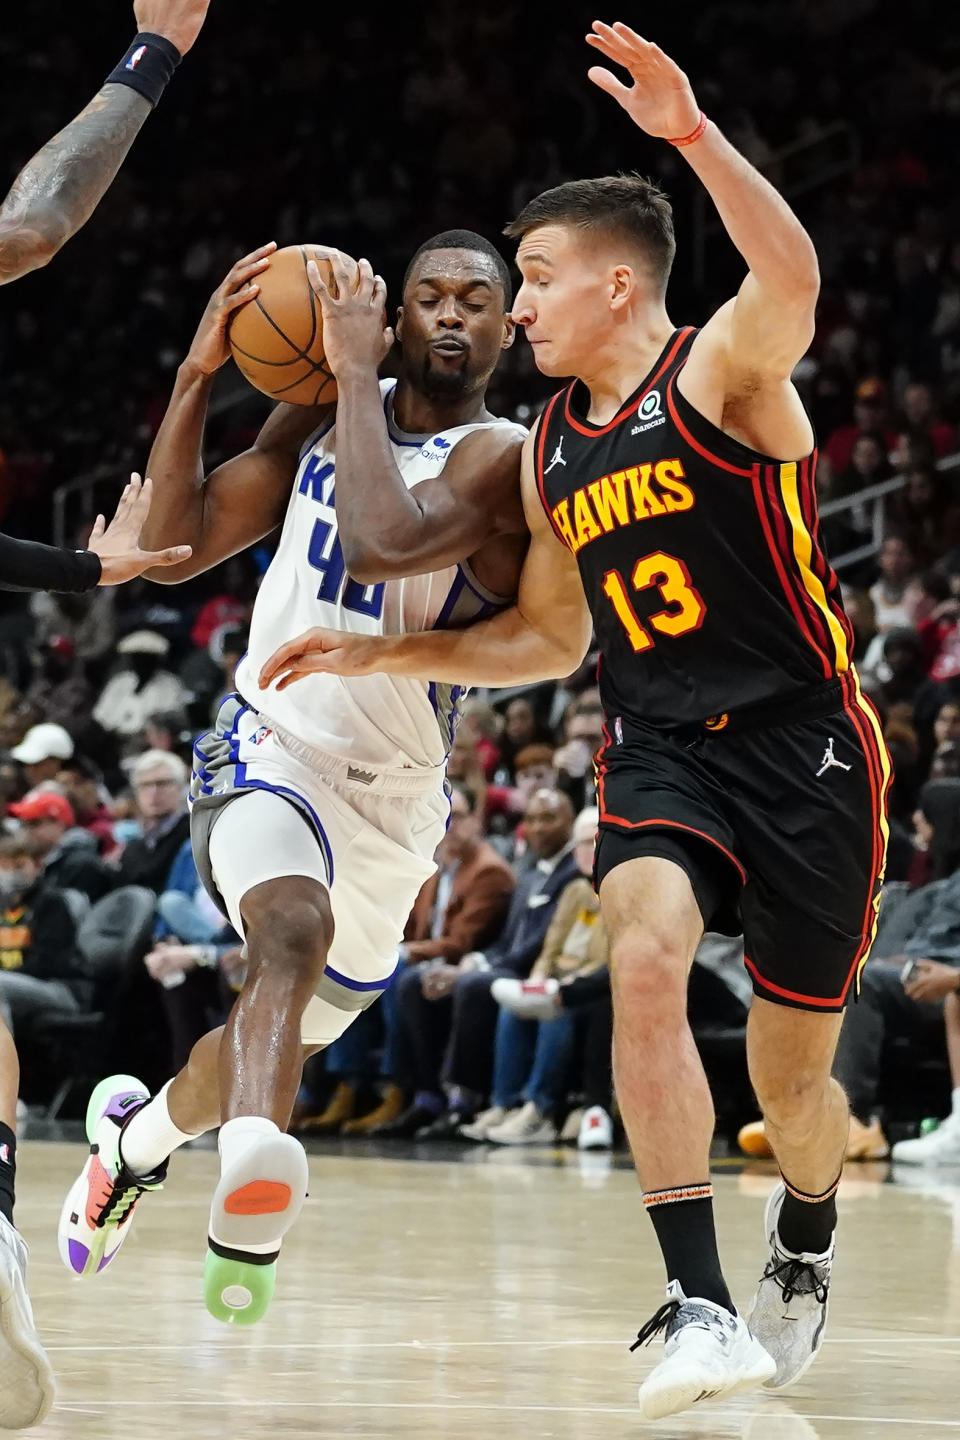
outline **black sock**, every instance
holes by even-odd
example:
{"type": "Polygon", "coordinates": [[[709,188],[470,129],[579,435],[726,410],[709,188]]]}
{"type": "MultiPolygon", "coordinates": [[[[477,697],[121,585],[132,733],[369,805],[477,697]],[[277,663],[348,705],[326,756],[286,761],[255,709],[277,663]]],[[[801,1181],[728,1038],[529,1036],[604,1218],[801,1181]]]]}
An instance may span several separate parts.
{"type": "Polygon", "coordinates": [[[644,1194],[644,1204],[652,1220],[667,1269],[668,1280],[677,1280],[688,1298],[702,1298],[713,1302],[735,1314],[736,1310],[721,1271],[714,1223],[712,1185],[707,1183],[674,1187],[644,1194]]]}
{"type": "Polygon", "coordinates": [[[796,1255],[803,1254],[823,1255],[828,1251],[837,1222],[836,1196],[841,1177],[820,1196],[809,1196],[793,1187],[783,1176],[786,1192],[778,1223],[778,1236],[784,1248],[796,1255]]]}
{"type": "Polygon", "coordinates": [[[15,1195],[16,1136],[12,1129],[0,1122],[0,1212],[12,1225],[15,1195]]]}

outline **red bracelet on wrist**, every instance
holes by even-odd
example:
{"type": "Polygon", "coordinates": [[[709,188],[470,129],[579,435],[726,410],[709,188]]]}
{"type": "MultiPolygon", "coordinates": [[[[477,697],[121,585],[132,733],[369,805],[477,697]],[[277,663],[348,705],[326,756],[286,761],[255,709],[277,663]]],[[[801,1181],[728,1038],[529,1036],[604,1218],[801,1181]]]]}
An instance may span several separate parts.
{"type": "Polygon", "coordinates": [[[666,142],[676,147],[684,147],[692,144],[701,138],[708,124],[708,119],[701,109],[698,123],[696,127],[691,133],[684,137],[675,139],[668,139],[666,142]]]}

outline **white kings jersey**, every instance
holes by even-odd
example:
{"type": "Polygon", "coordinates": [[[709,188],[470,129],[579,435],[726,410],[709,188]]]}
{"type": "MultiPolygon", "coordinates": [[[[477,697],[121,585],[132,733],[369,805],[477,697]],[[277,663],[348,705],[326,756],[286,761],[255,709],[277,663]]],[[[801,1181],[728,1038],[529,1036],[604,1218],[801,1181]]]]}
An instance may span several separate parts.
{"type": "MultiPolygon", "coordinates": [[[[462,687],[386,675],[345,678],[327,674],[312,675],[281,691],[261,689],[257,679],[262,666],[279,646],[315,625],[365,635],[394,634],[465,625],[512,604],[512,598],[493,595],[480,584],[466,562],[433,573],[363,586],[347,575],[339,539],[335,502],[336,421],[305,442],[278,548],[259,589],[251,624],[249,651],[237,669],[238,691],[266,720],[295,739],[363,768],[387,771],[442,766],[450,749],[466,690],[462,687]]],[[[458,426],[435,435],[415,436],[398,431],[392,418],[393,379],[380,383],[394,457],[407,489],[440,473],[456,444],[472,431],[492,425],[522,428],[501,419],[458,426]]]]}

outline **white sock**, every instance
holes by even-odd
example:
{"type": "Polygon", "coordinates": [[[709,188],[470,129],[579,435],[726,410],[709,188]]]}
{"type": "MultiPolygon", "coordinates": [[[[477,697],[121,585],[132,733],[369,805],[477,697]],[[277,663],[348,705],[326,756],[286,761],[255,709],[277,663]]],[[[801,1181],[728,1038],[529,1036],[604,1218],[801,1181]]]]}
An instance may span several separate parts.
{"type": "Polygon", "coordinates": [[[150,1175],[179,1147],[198,1136],[180,1130],[170,1118],[167,1097],[171,1082],[167,1082],[154,1098],[135,1114],[123,1132],[121,1143],[122,1161],[138,1175],[150,1175]]]}
{"type": "Polygon", "coordinates": [[[958,1087],[952,1091],[952,1114],[960,1120],[960,1087],[958,1087]]]}
{"type": "MultiPolygon", "coordinates": [[[[263,1137],[280,1133],[278,1126],[266,1117],[239,1117],[229,1121],[221,1127],[219,1135],[219,1149],[221,1164],[221,1176],[249,1150],[251,1146],[263,1137]]],[[[280,1248],[280,1238],[261,1243],[244,1245],[243,1249],[254,1254],[272,1254],[280,1248]]],[[[222,1244],[214,1229],[214,1216],[212,1211],[209,1232],[212,1239],[222,1244]]]]}

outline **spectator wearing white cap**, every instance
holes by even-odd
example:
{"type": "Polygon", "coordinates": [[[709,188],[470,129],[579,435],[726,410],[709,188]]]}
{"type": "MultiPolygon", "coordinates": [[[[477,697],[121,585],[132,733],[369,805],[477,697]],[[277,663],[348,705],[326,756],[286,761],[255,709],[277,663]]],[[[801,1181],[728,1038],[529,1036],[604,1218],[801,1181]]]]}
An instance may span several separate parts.
{"type": "Polygon", "coordinates": [[[21,742],[11,752],[12,758],[22,765],[31,789],[56,778],[62,767],[63,762],[72,758],[74,751],[74,743],[68,731],[57,723],[42,723],[29,728],[21,742]]]}

